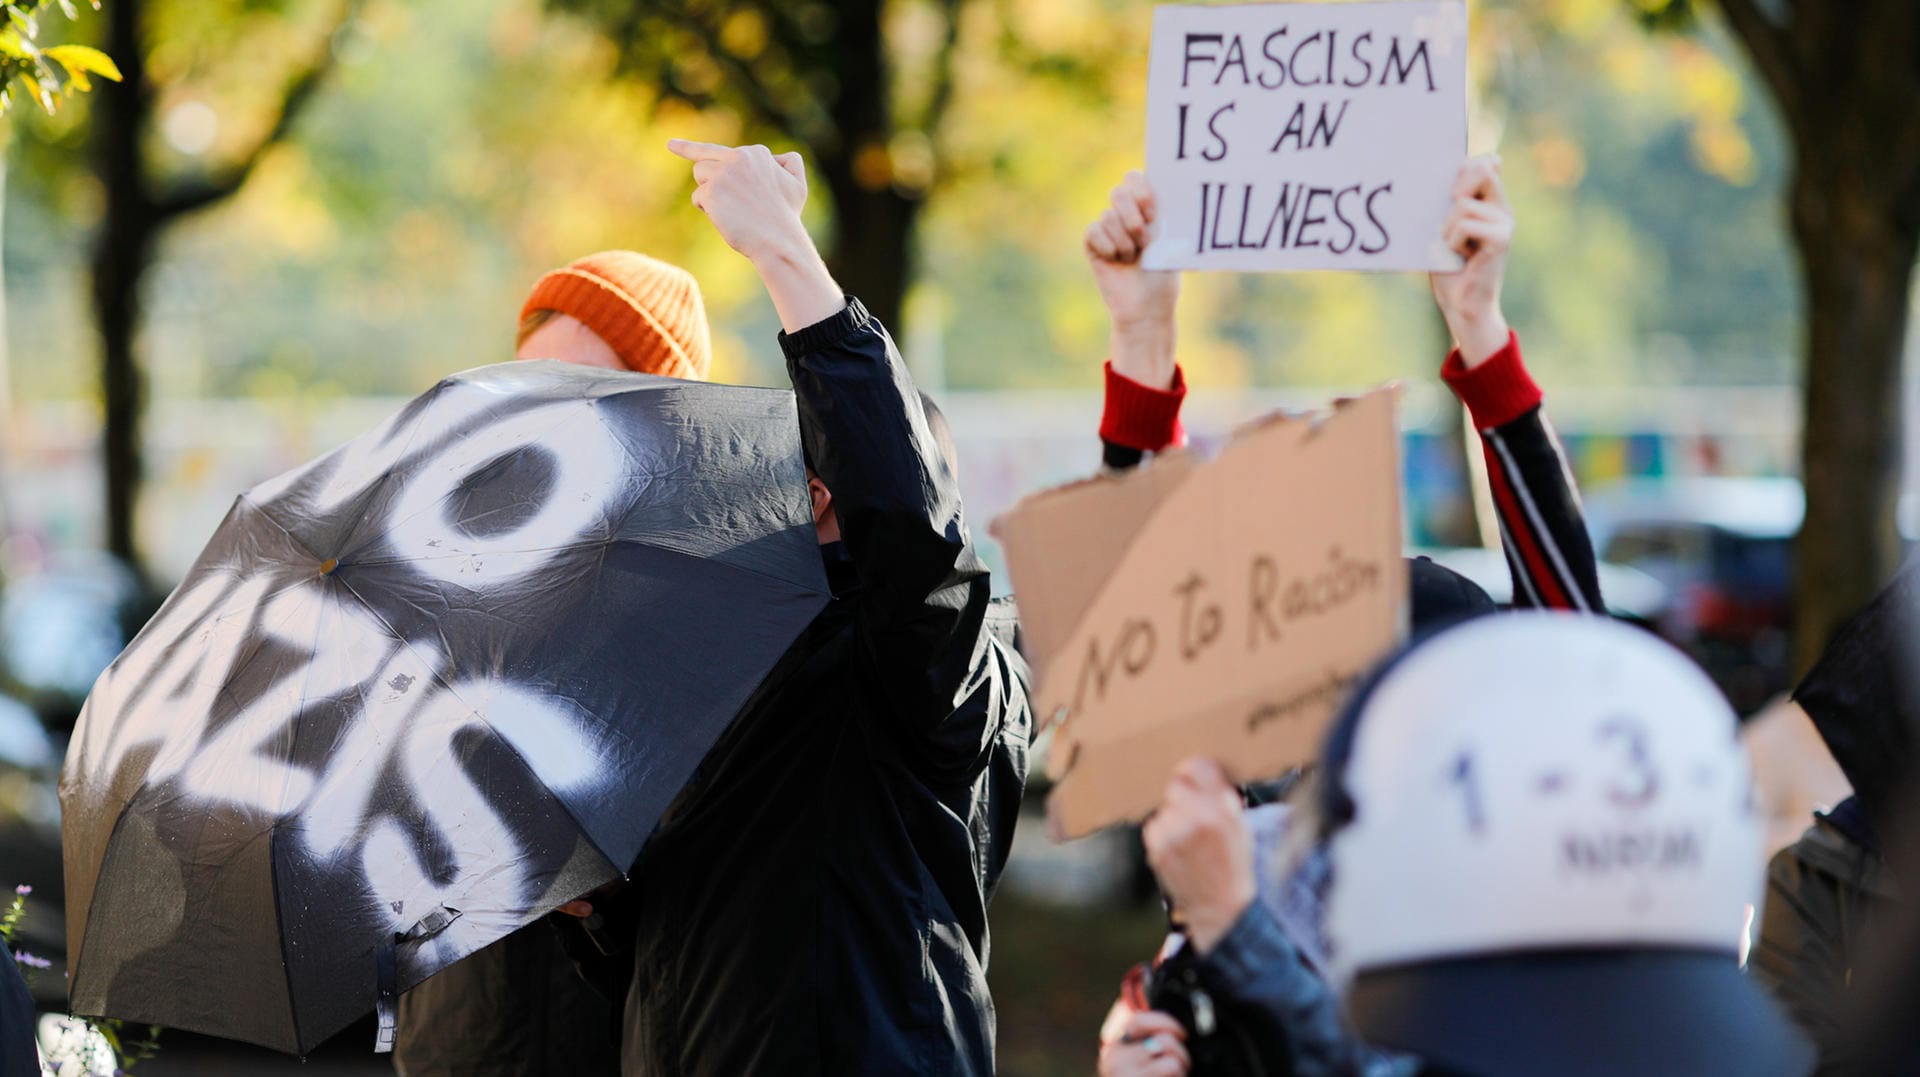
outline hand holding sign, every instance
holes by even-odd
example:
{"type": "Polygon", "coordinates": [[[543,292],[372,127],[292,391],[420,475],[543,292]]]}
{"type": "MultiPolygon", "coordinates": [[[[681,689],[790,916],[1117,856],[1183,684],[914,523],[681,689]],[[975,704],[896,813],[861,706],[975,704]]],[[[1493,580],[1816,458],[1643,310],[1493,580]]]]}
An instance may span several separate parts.
{"type": "Polygon", "coordinates": [[[1447,245],[1466,262],[1460,271],[1430,274],[1432,291],[1455,342],[1469,367],[1483,361],[1505,346],[1510,332],[1499,303],[1506,259],[1515,229],[1515,218],[1501,184],[1499,159],[1491,155],[1472,159],[1462,167],[1453,187],[1453,204],[1444,226],[1447,245]]]}
{"type": "Polygon", "coordinates": [[[1441,237],[1448,187],[1465,147],[1466,13],[1462,0],[1388,0],[1361,4],[1249,4],[1233,6],[1161,6],[1155,10],[1148,90],[1147,170],[1162,201],[1164,230],[1145,256],[1150,268],[1254,270],[1332,269],[1454,269],[1460,263],[1441,237]]]}
{"type": "Polygon", "coordinates": [[[1203,953],[1211,950],[1254,899],[1256,890],[1251,839],[1240,794],[1217,761],[1196,757],[1181,764],[1173,775],[1158,811],[1142,826],[1142,839],[1150,865],[1184,922],[1191,942],[1203,953]]]}

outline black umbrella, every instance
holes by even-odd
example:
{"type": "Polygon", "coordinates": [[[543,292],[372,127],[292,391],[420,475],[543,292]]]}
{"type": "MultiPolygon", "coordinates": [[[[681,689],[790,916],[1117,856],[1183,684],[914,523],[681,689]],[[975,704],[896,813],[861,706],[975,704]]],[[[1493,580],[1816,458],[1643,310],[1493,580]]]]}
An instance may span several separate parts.
{"type": "Polygon", "coordinates": [[[176,593],[97,682],[71,742],[62,783],[73,1010],[177,1027],[303,1053],[400,990],[627,869],[667,806],[761,680],[829,597],[807,499],[793,395],[532,362],[477,369],[445,380],[377,429],[324,458],[242,495],[176,593]]]}

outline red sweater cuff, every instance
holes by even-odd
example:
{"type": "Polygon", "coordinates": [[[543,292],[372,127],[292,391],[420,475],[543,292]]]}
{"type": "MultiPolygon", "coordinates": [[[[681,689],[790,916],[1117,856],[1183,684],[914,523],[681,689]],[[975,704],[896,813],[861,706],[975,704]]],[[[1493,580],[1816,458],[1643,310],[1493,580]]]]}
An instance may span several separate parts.
{"type": "Polygon", "coordinates": [[[1099,436],[1106,442],[1147,452],[1157,452],[1185,442],[1184,430],[1179,420],[1179,413],[1187,391],[1183,371],[1176,365],[1172,386],[1164,391],[1142,384],[1114,371],[1110,361],[1105,366],[1105,401],[1099,436]]]}
{"type": "Polygon", "coordinates": [[[1486,430],[1503,426],[1525,415],[1541,403],[1543,394],[1524,367],[1516,333],[1510,331],[1507,343],[1489,359],[1472,369],[1467,368],[1458,348],[1450,352],[1441,369],[1442,378],[1467,408],[1477,429],[1486,430]]]}

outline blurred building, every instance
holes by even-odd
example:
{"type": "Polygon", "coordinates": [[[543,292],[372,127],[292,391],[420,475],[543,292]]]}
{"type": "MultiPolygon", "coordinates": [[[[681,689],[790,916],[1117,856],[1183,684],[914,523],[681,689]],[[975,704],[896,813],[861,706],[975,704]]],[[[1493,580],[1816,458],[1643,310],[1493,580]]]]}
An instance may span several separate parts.
{"type": "MultiPolygon", "coordinates": [[[[164,397],[153,404],[149,421],[149,480],[140,517],[151,566],[162,580],[179,579],[240,491],[335,447],[373,425],[404,402],[394,398],[203,400],[164,397]]],[[[1795,467],[1798,409],[1792,388],[1554,390],[1548,404],[1578,480],[1588,488],[1618,478],[1681,475],[1791,475],[1795,467]]],[[[1092,391],[952,392],[940,396],[956,434],[970,522],[984,541],[987,523],[1028,493],[1091,474],[1098,462],[1099,396],[1092,391]]],[[[5,438],[0,495],[14,559],[42,550],[96,548],[101,534],[97,409],[77,402],[23,405],[22,423],[5,438]]],[[[1436,383],[1410,382],[1401,406],[1409,544],[1438,545],[1466,507],[1457,436],[1459,411],[1436,383]]],[[[1323,407],[1336,390],[1194,392],[1186,410],[1187,426],[1202,452],[1218,446],[1235,424],[1277,408],[1323,407]]]]}

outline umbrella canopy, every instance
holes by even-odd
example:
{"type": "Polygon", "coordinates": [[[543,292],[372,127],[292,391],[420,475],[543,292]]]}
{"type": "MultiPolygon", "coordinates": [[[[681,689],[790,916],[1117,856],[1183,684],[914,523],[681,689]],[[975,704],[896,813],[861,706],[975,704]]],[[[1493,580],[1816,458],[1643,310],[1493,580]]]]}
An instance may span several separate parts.
{"type": "Polygon", "coordinates": [[[628,868],[668,804],[776,661],[829,598],[809,507],[793,395],[527,361],[452,376],[346,447],[240,497],[181,586],[95,685],[75,732],[61,783],[74,1012],[169,1025],[302,1053],[374,1007],[381,990],[403,989],[628,868]]]}

